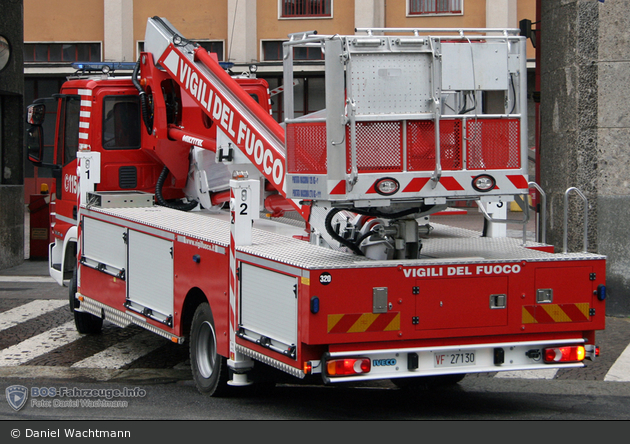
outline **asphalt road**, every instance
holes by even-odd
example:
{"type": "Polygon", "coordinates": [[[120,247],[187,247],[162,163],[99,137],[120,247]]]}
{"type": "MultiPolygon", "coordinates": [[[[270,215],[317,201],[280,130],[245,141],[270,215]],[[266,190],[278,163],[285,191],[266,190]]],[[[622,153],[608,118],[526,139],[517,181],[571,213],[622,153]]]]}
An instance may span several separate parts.
{"type": "MultiPolygon", "coordinates": [[[[113,398],[113,401],[125,401],[127,405],[110,407],[61,406],[41,405],[47,400],[64,400],[68,398],[29,398],[29,404],[18,412],[12,410],[7,403],[0,403],[0,420],[202,420],[273,420],[308,421],[313,420],[356,421],[485,420],[499,421],[512,420],[629,420],[630,384],[598,381],[512,379],[499,381],[491,378],[471,378],[467,377],[455,387],[414,392],[387,387],[300,386],[284,384],[278,386],[270,392],[261,394],[242,392],[232,397],[212,398],[199,394],[189,380],[165,382],[139,383],[131,381],[92,383],[42,378],[25,383],[29,388],[38,387],[77,389],[140,389],[144,397],[113,398]]],[[[24,379],[2,378],[2,385],[25,384],[24,379]]]]}
{"type": "MultiPolygon", "coordinates": [[[[477,420],[507,421],[514,420],[629,420],[630,413],[630,318],[607,317],[606,330],[597,333],[597,342],[601,348],[601,356],[585,368],[515,375],[492,373],[471,374],[454,387],[413,392],[402,390],[387,381],[348,386],[325,386],[285,383],[266,393],[239,392],[228,398],[209,398],[198,393],[191,380],[187,349],[150,334],[148,338],[140,327],[122,329],[106,323],[102,335],[80,337],[73,331],[71,314],[67,308],[68,288],[57,286],[47,274],[46,262],[26,261],[21,266],[0,271],[0,315],[14,309],[23,310],[23,317],[0,325],[0,389],[22,384],[30,391],[34,388],[125,389],[142,389],[144,396],[120,398],[127,404],[110,407],[97,406],[92,408],[48,405],[44,401],[58,399],[29,395],[28,404],[17,412],[6,402],[0,402],[0,436],[2,440],[16,420],[24,421],[125,420],[152,421],[151,431],[163,430],[155,421],[212,420],[358,421],[477,420]]],[[[25,424],[18,427],[24,438],[25,424]]],[[[77,398],[97,401],[103,398],[77,398]]],[[[465,223],[475,223],[470,217],[465,223]]]]}

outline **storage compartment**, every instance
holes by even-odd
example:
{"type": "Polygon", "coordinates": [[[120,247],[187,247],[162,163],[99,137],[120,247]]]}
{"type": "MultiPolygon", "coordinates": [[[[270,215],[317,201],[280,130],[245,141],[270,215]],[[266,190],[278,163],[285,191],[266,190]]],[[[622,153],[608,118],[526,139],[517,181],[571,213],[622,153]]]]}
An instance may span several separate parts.
{"type": "Polygon", "coordinates": [[[129,270],[127,307],[168,325],[172,327],[173,317],[174,276],[173,265],[173,242],[154,236],[149,235],[129,229],[129,270]]]}
{"type": "Polygon", "coordinates": [[[87,266],[98,270],[124,279],[127,266],[127,246],[125,240],[126,238],[127,228],[93,219],[88,217],[83,217],[82,233],[81,263],[87,266]]]}
{"type": "Polygon", "coordinates": [[[507,304],[508,278],[504,276],[493,277],[453,277],[445,279],[424,279],[416,281],[420,293],[416,297],[416,306],[415,315],[417,319],[416,330],[422,330],[468,328],[479,327],[507,326],[508,322],[507,304]]]}
{"type": "Polygon", "coordinates": [[[297,315],[297,290],[298,278],[245,263],[241,263],[240,270],[240,317],[239,322],[240,336],[287,355],[293,355],[298,338],[297,315]]]}

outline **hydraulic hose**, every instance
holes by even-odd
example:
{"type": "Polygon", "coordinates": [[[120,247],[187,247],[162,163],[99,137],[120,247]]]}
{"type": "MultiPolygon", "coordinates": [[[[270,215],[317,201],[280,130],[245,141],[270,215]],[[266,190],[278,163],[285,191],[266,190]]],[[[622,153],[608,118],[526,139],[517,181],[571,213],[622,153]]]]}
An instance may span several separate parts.
{"type": "Polygon", "coordinates": [[[177,204],[168,202],[163,196],[162,191],[163,186],[169,173],[168,169],[165,165],[156,183],[155,193],[158,204],[165,207],[177,210],[184,211],[189,211],[195,208],[198,204],[198,202],[194,200],[188,203],[181,203],[177,204]]]}
{"type": "Polygon", "coordinates": [[[152,113],[149,109],[148,98],[145,91],[140,84],[137,79],[140,67],[140,58],[134,68],[132,78],[132,82],[138,91],[140,100],[142,119],[149,135],[153,134],[152,133],[152,113]]]}
{"type": "MultiPolygon", "coordinates": [[[[336,241],[350,249],[356,254],[363,257],[364,255],[360,248],[360,244],[368,237],[374,233],[373,231],[363,234],[355,243],[349,240],[344,238],[335,232],[332,226],[332,221],[335,215],[341,211],[341,208],[335,208],[328,213],[325,220],[325,227],[329,235],[336,241]]],[[[357,214],[388,219],[394,219],[406,216],[411,214],[425,212],[434,206],[423,205],[421,208],[411,208],[394,213],[385,213],[373,209],[365,210],[354,208],[350,211],[357,214]]]]}
{"type": "Polygon", "coordinates": [[[325,227],[329,235],[338,242],[352,250],[356,254],[360,256],[364,255],[360,248],[352,242],[344,238],[335,232],[332,226],[332,220],[336,214],[343,209],[336,208],[331,210],[326,217],[325,222],[325,227]]]}

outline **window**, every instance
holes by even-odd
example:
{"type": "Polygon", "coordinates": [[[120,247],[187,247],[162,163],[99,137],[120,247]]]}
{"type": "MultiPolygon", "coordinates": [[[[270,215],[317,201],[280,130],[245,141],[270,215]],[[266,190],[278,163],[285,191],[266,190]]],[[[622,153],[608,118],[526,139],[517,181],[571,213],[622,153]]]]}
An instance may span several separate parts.
{"type": "Polygon", "coordinates": [[[219,61],[224,61],[223,41],[197,41],[198,44],[209,52],[216,54],[219,61]]]}
{"type": "Polygon", "coordinates": [[[96,62],[101,61],[101,43],[24,43],[24,62],[96,62]]]}
{"type": "MultiPolygon", "coordinates": [[[[325,108],[325,80],[323,76],[314,76],[310,77],[298,77],[294,78],[299,82],[293,87],[294,111],[294,117],[298,117],[318,111],[325,108]]],[[[287,91],[271,96],[272,110],[272,115],[277,122],[284,122],[284,98],[287,91]]],[[[283,77],[269,77],[264,79],[268,81],[270,90],[277,88],[283,85],[283,77]]]]}
{"type": "Polygon", "coordinates": [[[331,17],[331,0],[280,0],[281,6],[281,18],[287,18],[314,17],[331,17]]]}
{"type": "MultiPolygon", "coordinates": [[[[219,61],[224,61],[224,42],[222,41],[198,40],[194,40],[200,46],[205,49],[209,52],[216,54],[219,61]]],[[[138,45],[138,53],[144,52],[144,42],[139,40],[138,45]]]]}
{"type": "Polygon", "coordinates": [[[137,96],[112,96],[104,98],[103,105],[103,125],[102,146],[106,149],[135,149],[140,147],[141,132],[140,109],[139,100],[137,96]]]}
{"type": "MultiPolygon", "coordinates": [[[[265,61],[283,61],[283,41],[262,41],[263,59],[265,61]]],[[[296,47],[293,54],[294,60],[323,60],[323,54],[320,47],[296,47]]]]}
{"type": "Polygon", "coordinates": [[[75,96],[65,95],[60,98],[59,108],[61,112],[58,135],[58,147],[56,165],[66,166],[75,159],[79,143],[79,126],[80,104],[80,96],[75,96]]]}
{"type": "Polygon", "coordinates": [[[75,159],[79,144],[79,129],[80,103],[80,98],[76,97],[68,97],[65,104],[66,104],[63,135],[64,133],[64,143],[63,166],[67,165],[75,159]]]}
{"type": "Polygon", "coordinates": [[[446,14],[462,14],[463,0],[409,0],[409,15],[423,15],[446,14]]]}

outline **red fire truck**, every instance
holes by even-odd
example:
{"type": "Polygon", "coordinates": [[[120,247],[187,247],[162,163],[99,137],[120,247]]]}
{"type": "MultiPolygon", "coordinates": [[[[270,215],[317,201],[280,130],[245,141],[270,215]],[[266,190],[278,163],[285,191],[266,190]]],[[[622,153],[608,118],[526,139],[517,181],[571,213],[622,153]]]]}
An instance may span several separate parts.
{"type": "Polygon", "coordinates": [[[80,73],[66,82],[58,96],[54,165],[43,163],[41,143],[42,104],[29,107],[29,158],[38,165],[56,169],[59,180],[51,217],[50,274],[70,289],[70,303],[79,333],[99,333],[104,320],[125,327],[133,323],[190,349],[192,375],[200,392],[218,395],[260,379],[270,367],[298,379],[309,378],[329,383],[390,379],[401,387],[457,382],[468,373],[579,367],[596,357],[595,332],[605,328],[605,257],[587,252],[557,252],[543,241],[486,235],[433,223],[432,215],[461,200],[476,201],[491,227],[509,222],[486,211],[490,205],[521,204],[524,225],[529,219],[528,193],[532,185],[527,176],[526,62],[524,38],[513,29],[358,29],[355,35],[319,35],[315,32],[292,34],[284,45],[284,123],[272,119],[267,82],[249,75],[231,76],[211,53],[183,37],[164,17],[148,19],[144,49],[129,78],[80,73]],[[324,109],[298,117],[294,110],[293,50],[306,47],[322,49],[325,74],[324,109]]]}

